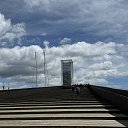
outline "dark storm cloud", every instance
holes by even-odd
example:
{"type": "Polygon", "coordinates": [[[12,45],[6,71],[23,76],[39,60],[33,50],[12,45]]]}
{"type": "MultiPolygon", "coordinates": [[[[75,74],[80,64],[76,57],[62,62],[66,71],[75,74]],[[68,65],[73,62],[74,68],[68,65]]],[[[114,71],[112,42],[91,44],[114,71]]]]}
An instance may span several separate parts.
{"type": "Polygon", "coordinates": [[[128,15],[127,4],[128,2],[125,0],[90,0],[71,0],[73,1],[65,0],[61,1],[57,0],[22,0],[24,1],[16,0],[0,0],[1,4],[0,5],[0,9],[1,13],[5,15],[5,17],[10,18],[12,22],[13,23],[24,22],[26,25],[26,29],[28,33],[28,35],[30,34],[35,35],[39,35],[43,33],[46,33],[52,35],[57,35],[62,34],[60,35],[64,35],[66,34],[71,36],[69,37],[73,37],[74,36],[72,35],[77,33],[77,38],[81,37],[83,39],[89,38],[93,40],[95,39],[100,40],[109,41],[113,40],[118,42],[123,41],[127,42],[127,38],[128,28],[127,30],[128,22],[128,15]]]}
{"type": "Polygon", "coordinates": [[[66,0],[62,1],[54,0],[46,0],[48,1],[40,0],[35,1],[33,0],[25,0],[28,10],[38,15],[38,14],[42,14],[42,18],[40,15],[40,22],[37,23],[41,23],[39,24],[43,26],[43,24],[47,23],[50,27],[42,29],[43,30],[48,32],[46,33],[65,33],[67,32],[71,34],[72,33],[78,32],[91,35],[92,37],[94,36],[100,39],[104,37],[104,40],[112,40],[110,39],[118,40],[122,40],[127,41],[127,24],[128,19],[127,17],[128,13],[127,8],[126,1],[122,0],[116,0],[118,1],[112,0],[108,0],[110,1],[104,0],[80,0],[82,1],[76,0],[70,1],[66,0]]]}

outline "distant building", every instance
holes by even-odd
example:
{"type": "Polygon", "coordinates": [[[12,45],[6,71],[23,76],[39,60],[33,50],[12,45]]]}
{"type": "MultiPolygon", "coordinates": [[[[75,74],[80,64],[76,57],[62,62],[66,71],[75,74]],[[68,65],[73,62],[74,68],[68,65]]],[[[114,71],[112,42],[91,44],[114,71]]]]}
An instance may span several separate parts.
{"type": "Polygon", "coordinates": [[[73,80],[73,62],[70,58],[69,60],[61,60],[61,82],[63,87],[71,87],[73,80]]]}

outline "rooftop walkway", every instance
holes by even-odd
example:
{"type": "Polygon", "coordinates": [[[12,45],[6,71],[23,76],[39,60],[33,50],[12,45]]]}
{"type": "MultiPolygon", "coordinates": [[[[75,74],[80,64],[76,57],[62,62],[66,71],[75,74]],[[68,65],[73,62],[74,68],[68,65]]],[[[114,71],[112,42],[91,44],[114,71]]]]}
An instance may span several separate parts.
{"type": "Polygon", "coordinates": [[[46,88],[32,89],[25,90],[5,91],[1,91],[0,94],[2,98],[0,100],[1,100],[0,107],[0,127],[3,128],[22,128],[55,127],[72,127],[70,128],[83,127],[93,128],[100,127],[128,127],[128,116],[124,114],[118,109],[114,106],[108,102],[100,98],[95,95],[86,87],[82,87],[81,90],[80,96],[76,98],[73,96],[72,91],[71,89],[63,89],[60,87],[54,87],[50,88],[46,88]]]}

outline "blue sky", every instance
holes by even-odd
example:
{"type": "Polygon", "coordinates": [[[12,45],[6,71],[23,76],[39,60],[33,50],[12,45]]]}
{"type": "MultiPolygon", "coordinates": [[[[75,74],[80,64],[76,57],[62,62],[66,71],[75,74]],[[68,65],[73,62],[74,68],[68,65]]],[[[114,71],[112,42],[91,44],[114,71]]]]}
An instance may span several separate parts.
{"type": "Polygon", "coordinates": [[[0,0],[0,57],[1,61],[0,68],[0,85],[1,87],[4,81],[6,86],[9,83],[10,88],[14,88],[33,87],[35,82],[35,60],[34,55],[35,51],[37,52],[38,66],[38,86],[44,86],[43,61],[43,49],[46,49],[47,62],[47,66],[49,81],[49,85],[60,85],[60,59],[73,59],[74,63],[74,83],[90,83],[103,86],[107,86],[126,89],[128,88],[128,42],[128,1],[124,0],[71,0],[73,1],[65,0],[61,1],[57,0],[0,0]]]}

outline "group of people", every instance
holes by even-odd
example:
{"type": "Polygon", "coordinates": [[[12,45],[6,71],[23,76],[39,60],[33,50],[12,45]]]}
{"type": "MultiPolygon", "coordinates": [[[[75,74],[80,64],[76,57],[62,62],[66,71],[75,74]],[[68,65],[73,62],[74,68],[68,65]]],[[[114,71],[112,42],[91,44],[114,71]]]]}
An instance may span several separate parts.
{"type": "Polygon", "coordinates": [[[73,95],[74,97],[78,97],[80,93],[80,89],[79,85],[72,85],[72,89],[73,95]]]}
{"type": "Polygon", "coordinates": [[[88,83],[86,84],[78,84],[80,85],[76,84],[72,85],[72,89],[73,95],[74,97],[78,97],[80,94],[80,89],[81,87],[85,87],[89,88],[90,86],[90,84],[88,83]]]}

